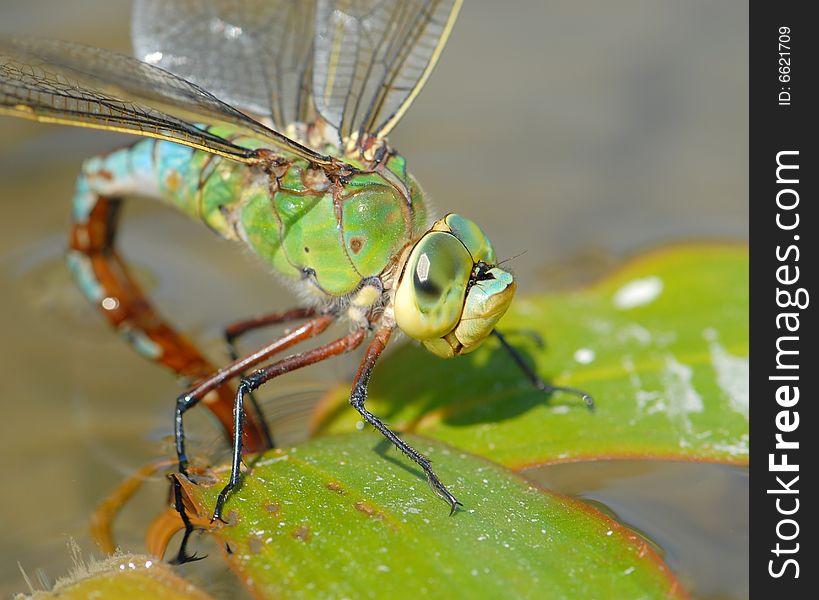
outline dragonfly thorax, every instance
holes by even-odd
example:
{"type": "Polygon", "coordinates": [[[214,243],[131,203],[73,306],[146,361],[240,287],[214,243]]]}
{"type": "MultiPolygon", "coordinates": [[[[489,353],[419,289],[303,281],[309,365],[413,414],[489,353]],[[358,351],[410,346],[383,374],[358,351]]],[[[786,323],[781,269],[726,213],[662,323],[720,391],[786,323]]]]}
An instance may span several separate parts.
{"type": "Polygon", "coordinates": [[[269,167],[263,182],[247,188],[244,199],[237,205],[240,236],[258,256],[295,284],[301,294],[317,303],[351,301],[366,282],[383,276],[388,290],[390,277],[402,252],[426,230],[427,214],[420,188],[407,172],[404,157],[389,151],[377,163],[369,163],[347,156],[342,159],[352,168],[347,172],[328,172],[297,157],[280,161],[269,167]]]}

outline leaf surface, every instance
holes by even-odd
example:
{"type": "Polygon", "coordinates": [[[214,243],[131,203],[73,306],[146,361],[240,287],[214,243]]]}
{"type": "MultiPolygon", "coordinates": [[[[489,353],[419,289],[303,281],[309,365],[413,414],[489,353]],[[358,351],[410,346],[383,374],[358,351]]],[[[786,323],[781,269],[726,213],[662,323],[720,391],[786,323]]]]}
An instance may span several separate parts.
{"type": "MultiPolygon", "coordinates": [[[[746,246],[727,244],[692,244],[672,247],[640,255],[598,283],[575,291],[518,298],[498,327],[549,384],[579,387],[595,397],[597,412],[587,412],[577,397],[564,393],[544,394],[535,390],[494,338],[470,355],[444,361],[411,344],[402,346],[375,367],[367,408],[400,431],[420,433],[514,468],[569,461],[620,458],[682,459],[742,464],[748,463],[748,255],[746,246]],[[543,348],[534,341],[537,336],[546,341],[543,348]]],[[[330,392],[319,405],[313,420],[314,434],[356,430],[360,416],[348,405],[349,384],[330,392]]]]}
{"type": "MultiPolygon", "coordinates": [[[[227,525],[216,522],[211,533],[227,546],[226,559],[254,594],[265,598],[320,597],[387,597],[392,598],[443,597],[650,598],[684,597],[684,592],[654,551],[639,536],[590,507],[566,497],[546,492],[501,466],[432,441],[408,435],[408,441],[432,459],[437,472],[464,505],[451,517],[447,505],[434,495],[419,469],[373,434],[350,434],[317,439],[300,446],[245,459],[250,468],[224,508],[227,525]]],[[[217,494],[228,477],[226,468],[213,472],[215,479],[195,485],[183,480],[186,501],[200,517],[212,514],[217,494]]]]}

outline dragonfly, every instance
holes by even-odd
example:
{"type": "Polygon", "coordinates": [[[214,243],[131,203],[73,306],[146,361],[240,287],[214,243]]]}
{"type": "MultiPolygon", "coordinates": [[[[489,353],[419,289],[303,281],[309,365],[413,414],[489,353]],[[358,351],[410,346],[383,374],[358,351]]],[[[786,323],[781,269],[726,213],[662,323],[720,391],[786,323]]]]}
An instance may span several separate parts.
{"type": "Polygon", "coordinates": [[[422,468],[433,491],[455,512],[460,503],[434,472],[430,462],[366,408],[367,388],[376,363],[397,329],[443,358],[468,354],[490,337],[496,338],[539,391],[576,393],[593,409],[592,397],[577,389],[546,384],[495,326],[511,303],[517,285],[513,274],[501,266],[491,242],[478,224],[454,212],[432,221],[424,192],[407,168],[406,159],[389,145],[388,136],[428,80],[457,18],[462,0],[179,0],[136,0],[132,20],[135,57],[71,43],[25,37],[0,37],[0,115],[127,133],[142,137],[127,147],[85,160],[75,186],[67,263],[81,289],[94,306],[139,353],[171,369],[189,385],[175,400],[174,439],[179,474],[187,477],[189,466],[183,422],[184,413],[201,402],[215,415],[232,442],[231,475],[218,498],[212,519],[221,519],[225,504],[241,478],[242,455],[274,446],[270,432],[252,393],[275,377],[353,351],[368,341],[351,389],[350,403],[363,419],[422,468]],[[191,342],[160,315],[140,289],[115,245],[122,200],[136,196],[158,200],[192,217],[223,238],[245,245],[301,298],[301,306],[236,322],[224,330],[233,362],[217,369],[191,342]],[[238,357],[235,340],[251,330],[288,322],[298,324],[248,356],[238,357]],[[341,319],[350,323],[349,332],[316,348],[275,357],[320,334],[341,319]]]}

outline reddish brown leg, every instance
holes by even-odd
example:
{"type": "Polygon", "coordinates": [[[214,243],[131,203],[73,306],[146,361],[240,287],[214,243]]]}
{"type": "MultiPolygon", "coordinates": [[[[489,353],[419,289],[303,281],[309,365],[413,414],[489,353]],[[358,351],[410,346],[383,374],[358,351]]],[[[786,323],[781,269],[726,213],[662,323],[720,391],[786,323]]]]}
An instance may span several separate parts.
{"type": "MultiPolygon", "coordinates": [[[[164,365],[185,379],[197,381],[213,373],[216,369],[186,338],[178,333],[159,316],[132,277],[123,261],[114,248],[114,243],[121,200],[95,196],[93,206],[82,218],[75,220],[70,237],[69,263],[86,295],[117,330],[144,356],[164,365]]],[[[233,391],[230,385],[222,385],[215,390],[215,398],[206,404],[227,431],[232,434],[232,417],[233,391]]],[[[252,410],[247,416],[244,439],[248,449],[260,450],[268,447],[270,443],[261,415],[252,410]]]]}
{"type": "Polygon", "coordinates": [[[242,451],[243,404],[245,394],[256,389],[266,382],[276,377],[298,369],[350,351],[358,347],[364,339],[366,334],[366,328],[359,328],[349,334],[329,343],[305,352],[289,356],[261,369],[255,371],[241,380],[236,393],[234,413],[234,434],[231,476],[228,483],[221,491],[217,500],[212,520],[220,519],[225,502],[230,492],[239,483],[242,451]]]}
{"type": "MultiPolygon", "coordinates": [[[[315,308],[296,308],[255,317],[229,324],[223,332],[230,360],[238,360],[239,354],[236,344],[238,338],[249,332],[260,328],[316,316],[317,312],[315,308]]],[[[263,414],[254,394],[248,394],[252,410],[256,413],[263,414]]],[[[275,444],[268,428],[267,433],[272,448],[275,444]]],[[[246,373],[242,372],[241,377],[246,373]]]]}
{"type": "Polygon", "coordinates": [[[235,344],[237,339],[249,332],[253,330],[273,325],[314,317],[317,313],[314,308],[296,308],[282,311],[281,311],[255,317],[229,324],[224,331],[224,335],[228,350],[231,360],[237,360],[239,357],[235,344]]]}
{"type": "MultiPolygon", "coordinates": [[[[236,344],[238,338],[251,331],[269,326],[313,317],[318,314],[315,308],[295,308],[254,317],[230,324],[224,329],[224,336],[230,360],[235,361],[239,359],[239,353],[236,344]]],[[[263,414],[255,396],[252,392],[248,397],[250,401],[252,411],[258,414],[263,414]]],[[[273,447],[275,443],[268,427],[266,428],[267,437],[270,442],[269,446],[273,447]]],[[[261,422],[267,427],[266,421],[261,422]]],[[[244,371],[239,375],[244,376],[244,371]]]]}
{"type": "MultiPolygon", "coordinates": [[[[227,381],[239,375],[248,369],[259,364],[273,355],[325,331],[336,318],[330,315],[322,315],[311,320],[294,329],[253,353],[224,367],[199,383],[177,398],[175,418],[175,441],[180,473],[186,474],[187,460],[185,446],[183,424],[183,414],[195,405],[214,389],[218,389],[227,381]]],[[[234,446],[236,434],[242,435],[244,413],[232,411],[234,417],[231,429],[234,434],[234,446]]],[[[257,451],[249,448],[245,447],[246,451],[257,451]]]]}

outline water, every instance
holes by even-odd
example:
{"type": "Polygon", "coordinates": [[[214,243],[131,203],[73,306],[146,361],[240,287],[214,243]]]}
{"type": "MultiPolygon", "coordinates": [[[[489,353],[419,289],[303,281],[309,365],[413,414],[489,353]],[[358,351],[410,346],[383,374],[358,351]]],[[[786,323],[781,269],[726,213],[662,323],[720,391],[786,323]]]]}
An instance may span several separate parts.
{"type": "MultiPolygon", "coordinates": [[[[525,252],[513,262],[523,294],[585,279],[638,249],[681,239],[747,239],[747,3],[739,2],[631,0],[615,3],[526,0],[512,4],[485,1],[467,3],[434,76],[391,138],[440,210],[457,210],[483,224],[503,258],[525,252]]],[[[166,373],[135,356],[85,303],[62,265],[71,190],[81,158],[126,143],[124,137],[0,119],[0,327],[5,342],[0,349],[0,396],[6,409],[1,427],[4,519],[1,541],[0,593],[25,590],[17,561],[30,573],[42,566],[53,579],[71,566],[66,540],[76,538],[87,552],[94,548],[86,533],[90,509],[127,473],[156,456],[166,455],[175,383],[166,373]]],[[[543,483],[600,503],[658,544],[675,570],[698,598],[747,598],[747,472],[707,465],[660,463],[605,463],[551,467],[529,474],[543,483]]],[[[127,210],[121,246],[163,312],[223,361],[218,330],[228,322],[255,312],[291,306],[294,299],[241,250],[216,239],[199,226],[161,208],[133,203],[127,210]]],[[[128,2],[76,0],[65,14],[46,0],[4,1],[0,7],[0,29],[68,39],[128,52],[128,2]]],[[[160,478],[140,495],[117,529],[122,544],[137,548],[145,516],[162,510],[166,486],[160,478]]],[[[317,391],[349,376],[354,364],[343,359],[290,377],[275,393],[315,396],[317,391]]],[[[298,437],[305,409],[292,402],[274,426],[291,440],[298,437]]],[[[190,418],[205,444],[214,434],[206,415],[190,418]]]]}

